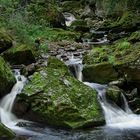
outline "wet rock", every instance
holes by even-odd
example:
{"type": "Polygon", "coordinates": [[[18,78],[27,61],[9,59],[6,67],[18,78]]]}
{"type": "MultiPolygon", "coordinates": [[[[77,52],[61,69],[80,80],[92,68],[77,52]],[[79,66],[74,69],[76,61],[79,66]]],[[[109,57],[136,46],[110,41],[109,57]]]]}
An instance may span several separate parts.
{"type": "MultiPolygon", "coordinates": [[[[25,118],[33,120],[40,122],[46,123],[53,126],[63,127],[72,128],[70,129],[81,128],[91,126],[95,127],[100,125],[104,123],[104,119],[103,118],[101,109],[97,99],[96,91],[85,85],[74,78],[69,71],[67,66],[62,62],[54,57],[50,57],[48,60],[48,65],[46,68],[42,68],[37,72],[34,73],[29,82],[25,87],[23,91],[19,96],[18,94],[17,103],[26,103],[28,106],[28,110],[24,113],[23,114],[25,118]],[[40,70],[47,74],[45,75],[41,73],[40,74],[40,70]]],[[[20,110],[16,111],[20,113],[20,110]]]]}
{"type": "Polygon", "coordinates": [[[128,102],[131,108],[138,113],[139,112],[135,110],[138,110],[140,107],[140,98],[134,98],[134,99],[128,102]]]}
{"type": "Polygon", "coordinates": [[[16,81],[16,80],[11,70],[8,65],[1,56],[0,59],[0,82],[1,80],[0,85],[0,97],[1,97],[9,93],[16,81]]]}
{"type": "Polygon", "coordinates": [[[22,74],[26,76],[32,75],[36,70],[37,69],[37,65],[34,63],[27,66],[23,65],[22,64],[21,73],[22,74]]]}
{"type": "Polygon", "coordinates": [[[117,81],[113,81],[108,84],[112,86],[114,86],[112,85],[119,87],[124,87],[126,83],[126,80],[123,78],[118,79],[117,81]]]}
{"type": "Polygon", "coordinates": [[[23,64],[28,65],[35,62],[36,61],[35,58],[35,54],[34,49],[36,49],[32,46],[25,45],[21,45],[19,46],[13,47],[10,49],[9,49],[3,53],[3,55],[4,59],[10,63],[10,64],[14,65],[18,65],[23,64]]]}
{"type": "Polygon", "coordinates": [[[123,104],[121,95],[123,92],[121,89],[116,86],[109,86],[106,91],[106,97],[108,101],[109,102],[117,105],[121,107],[123,104]]]}
{"type": "Polygon", "coordinates": [[[77,20],[73,21],[73,22],[70,27],[74,29],[76,31],[88,32],[89,31],[89,27],[87,26],[87,22],[84,20],[77,20]]]}
{"type": "Polygon", "coordinates": [[[97,83],[101,83],[104,84],[118,79],[118,74],[111,64],[107,63],[99,63],[101,64],[90,65],[84,66],[83,71],[83,76],[86,82],[87,81],[93,82],[97,83]]]}

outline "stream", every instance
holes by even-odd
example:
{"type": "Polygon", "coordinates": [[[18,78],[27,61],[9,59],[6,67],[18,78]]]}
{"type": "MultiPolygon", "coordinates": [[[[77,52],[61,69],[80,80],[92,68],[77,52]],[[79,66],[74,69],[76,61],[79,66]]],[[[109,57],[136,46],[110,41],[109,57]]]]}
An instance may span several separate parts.
{"type": "MultiPolygon", "coordinates": [[[[20,75],[20,71],[18,70],[14,70],[15,72],[15,76],[17,80],[17,82],[12,89],[10,93],[3,98],[0,103],[0,116],[1,122],[11,129],[17,134],[17,138],[14,140],[21,140],[19,139],[30,140],[41,140],[39,139],[46,140],[135,140],[140,139],[140,116],[138,115],[133,114],[133,113],[129,107],[126,99],[124,95],[122,93],[122,97],[124,101],[124,110],[120,108],[116,105],[113,105],[107,102],[105,95],[107,85],[102,85],[95,83],[83,82],[85,84],[90,87],[94,89],[98,92],[98,99],[100,103],[104,113],[106,122],[106,126],[98,127],[86,130],[66,130],[56,129],[44,126],[31,122],[25,120],[21,120],[16,117],[12,112],[12,107],[17,94],[21,92],[23,88],[26,83],[26,79],[24,76],[20,75]],[[23,127],[19,127],[17,124],[20,122],[27,124],[23,127]]],[[[75,74],[74,75],[78,80],[82,82],[83,80],[82,73],[82,62],[80,59],[76,59],[73,57],[66,61],[66,65],[74,67],[75,74]]]]}

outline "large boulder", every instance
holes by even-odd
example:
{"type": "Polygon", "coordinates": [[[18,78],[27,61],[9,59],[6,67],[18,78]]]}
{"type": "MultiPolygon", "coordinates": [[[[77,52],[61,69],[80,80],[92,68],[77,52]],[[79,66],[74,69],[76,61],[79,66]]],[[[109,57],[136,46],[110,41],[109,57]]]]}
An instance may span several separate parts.
{"type": "Polygon", "coordinates": [[[0,139],[12,140],[13,139],[16,137],[15,133],[4,125],[5,124],[0,123],[0,139]]]}
{"type": "Polygon", "coordinates": [[[71,129],[86,127],[93,127],[98,126],[105,123],[104,122],[104,121],[101,109],[99,104],[97,100],[97,95],[96,91],[85,85],[81,82],[77,80],[73,77],[65,64],[59,60],[51,56],[48,60],[48,66],[40,69],[31,76],[29,82],[25,87],[23,91],[17,98],[14,109],[18,116],[23,116],[23,114],[26,119],[29,119],[40,122],[46,123],[53,126],[72,128],[71,129]]]}
{"type": "Polygon", "coordinates": [[[3,95],[8,94],[15,83],[16,81],[14,76],[11,70],[2,57],[0,57],[0,82],[1,80],[0,85],[0,97],[5,96],[3,95]]]}
{"type": "Polygon", "coordinates": [[[1,31],[0,32],[0,53],[1,53],[8,49],[8,48],[12,47],[12,40],[11,36],[6,33],[5,33],[1,31]]]}
{"type": "Polygon", "coordinates": [[[84,67],[83,72],[84,80],[87,81],[98,83],[104,84],[105,83],[109,83],[111,81],[117,80],[118,76],[118,74],[115,70],[111,64],[107,63],[102,63],[94,65],[89,65],[84,67]]]}
{"type": "Polygon", "coordinates": [[[18,45],[20,46],[16,46],[9,49],[3,53],[3,55],[4,59],[10,63],[10,64],[14,65],[18,65],[23,64],[28,65],[35,62],[35,55],[33,46],[25,45],[18,45]]]}

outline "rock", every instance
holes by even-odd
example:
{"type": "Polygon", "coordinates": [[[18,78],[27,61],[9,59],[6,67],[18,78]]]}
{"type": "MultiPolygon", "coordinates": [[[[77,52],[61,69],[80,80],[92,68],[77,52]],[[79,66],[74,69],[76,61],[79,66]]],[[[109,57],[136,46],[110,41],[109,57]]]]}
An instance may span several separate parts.
{"type": "Polygon", "coordinates": [[[21,69],[21,74],[25,75],[26,76],[30,76],[31,75],[36,71],[37,67],[33,62],[32,64],[31,64],[27,66],[23,65],[21,69]]]}
{"type": "Polygon", "coordinates": [[[11,140],[15,138],[16,137],[15,133],[4,125],[5,124],[0,123],[0,139],[3,138],[1,139],[11,140]]]}
{"type": "Polygon", "coordinates": [[[0,97],[2,97],[10,92],[11,88],[12,88],[16,81],[14,76],[11,70],[2,57],[0,57],[0,82],[1,80],[0,85],[0,97]]]}
{"type": "Polygon", "coordinates": [[[10,63],[10,64],[14,65],[18,65],[23,64],[28,65],[35,62],[36,61],[35,58],[35,54],[33,46],[24,45],[20,45],[20,46],[13,47],[4,52],[3,55],[4,59],[10,63]]]}
{"type": "Polygon", "coordinates": [[[62,128],[66,127],[71,129],[87,127],[93,127],[98,126],[104,124],[104,121],[102,113],[101,108],[96,98],[97,98],[96,91],[85,85],[81,82],[75,79],[70,73],[67,66],[62,62],[54,57],[50,57],[48,60],[48,66],[40,69],[32,75],[29,82],[25,87],[23,91],[20,95],[19,94],[15,105],[16,109],[15,112],[19,112],[22,114],[18,114],[28,119],[32,119],[30,120],[35,121],[46,123],[53,126],[64,127],[62,128]],[[22,112],[20,112],[20,110],[17,106],[17,104],[24,104],[28,105],[27,109],[24,113],[22,108],[22,112]]]}
{"type": "Polygon", "coordinates": [[[134,109],[135,113],[139,113],[139,112],[135,110],[138,110],[140,107],[140,98],[138,97],[139,98],[134,98],[134,99],[128,102],[130,106],[132,109],[133,111],[134,109]]]}
{"type": "Polygon", "coordinates": [[[118,74],[111,64],[107,63],[99,63],[101,64],[90,65],[84,66],[83,71],[83,76],[85,81],[93,82],[98,83],[104,84],[118,79],[118,74]]]}
{"type": "Polygon", "coordinates": [[[74,21],[73,21],[70,27],[74,29],[76,31],[88,32],[89,31],[89,27],[87,26],[87,22],[84,20],[76,20],[74,21]]]}
{"type": "Polygon", "coordinates": [[[106,99],[110,102],[114,104],[115,102],[116,105],[120,106],[124,103],[122,101],[122,96],[120,95],[124,92],[116,86],[109,86],[106,91],[106,99]]]}
{"type": "Polygon", "coordinates": [[[137,88],[136,88],[134,89],[130,92],[129,92],[126,94],[125,94],[127,98],[128,102],[129,105],[133,112],[137,114],[140,114],[139,110],[140,112],[139,108],[140,110],[140,102],[139,104],[140,100],[137,88]]]}
{"type": "Polygon", "coordinates": [[[113,81],[109,83],[110,86],[114,86],[112,85],[119,87],[124,87],[126,83],[125,79],[123,78],[118,79],[117,81],[113,81]]]}
{"type": "Polygon", "coordinates": [[[0,53],[1,53],[10,48],[11,46],[12,48],[12,40],[11,36],[6,33],[5,33],[1,31],[0,32],[0,53]]]}
{"type": "Polygon", "coordinates": [[[80,14],[81,19],[90,18],[96,17],[95,16],[94,10],[93,12],[91,8],[88,4],[87,6],[85,6],[84,10],[81,14],[81,16],[80,14]]]}

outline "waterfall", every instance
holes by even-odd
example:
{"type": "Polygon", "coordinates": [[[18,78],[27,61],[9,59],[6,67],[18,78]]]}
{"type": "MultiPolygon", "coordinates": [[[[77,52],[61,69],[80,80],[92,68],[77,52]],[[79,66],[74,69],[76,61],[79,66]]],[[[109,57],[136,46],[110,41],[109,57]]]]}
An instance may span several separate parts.
{"type": "Polygon", "coordinates": [[[140,115],[137,115],[133,113],[129,107],[126,99],[124,95],[122,93],[122,97],[124,102],[124,110],[116,105],[114,104],[108,103],[105,96],[106,89],[105,91],[106,85],[102,85],[93,83],[84,82],[84,84],[85,84],[96,90],[98,93],[98,98],[102,108],[104,112],[106,124],[107,127],[111,127],[115,128],[124,129],[128,128],[131,129],[140,129],[140,115]]]}
{"type": "Polygon", "coordinates": [[[67,12],[63,13],[63,14],[65,18],[66,27],[67,25],[68,27],[71,26],[72,22],[76,20],[75,16],[73,14],[67,12]]]}
{"type": "Polygon", "coordinates": [[[13,70],[15,71],[16,83],[13,87],[10,93],[8,94],[1,100],[0,105],[0,118],[1,122],[7,126],[7,127],[12,124],[16,122],[17,122],[17,120],[16,116],[12,113],[12,109],[14,102],[15,99],[17,94],[19,94],[23,88],[24,84],[25,86],[26,79],[25,77],[20,75],[20,73],[18,69],[13,70]]]}
{"type": "Polygon", "coordinates": [[[64,63],[70,67],[73,67],[74,69],[74,75],[78,80],[82,82],[83,81],[82,68],[83,70],[82,60],[79,58],[74,58],[73,53],[71,57],[71,58],[67,61],[64,63]]]}
{"type": "Polygon", "coordinates": [[[121,93],[122,99],[123,97],[124,104],[124,108],[125,112],[129,113],[127,114],[132,114],[133,113],[131,109],[130,109],[127,101],[123,93],[121,93]]]}
{"type": "Polygon", "coordinates": [[[17,95],[17,94],[21,93],[21,92],[23,88],[26,83],[27,79],[24,76],[20,75],[20,71],[17,69],[14,70],[15,77],[17,82],[16,83],[13,87],[10,93],[8,94],[4,97],[3,98],[0,103],[0,120],[2,124],[3,122],[3,124],[17,133],[20,133],[30,135],[40,135],[40,133],[34,132],[30,130],[25,130],[27,129],[16,126],[18,123],[19,122],[33,123],[25,120],[18,119],[12,112],[13,105],[16,97],[17,95]]]}

